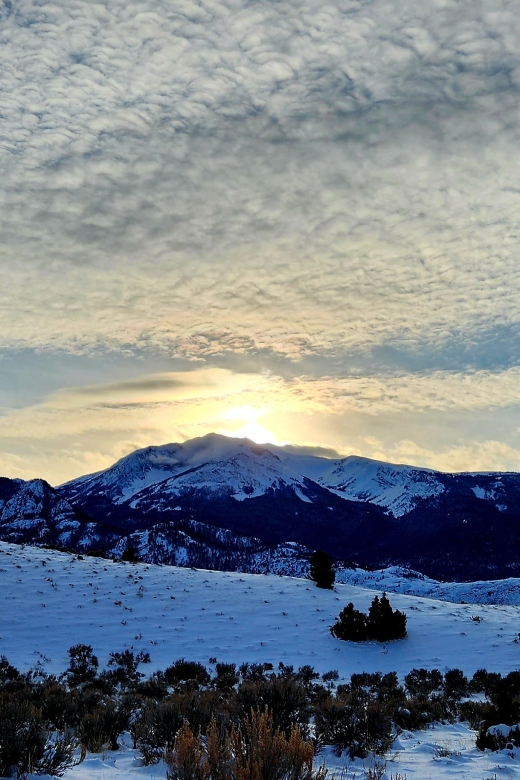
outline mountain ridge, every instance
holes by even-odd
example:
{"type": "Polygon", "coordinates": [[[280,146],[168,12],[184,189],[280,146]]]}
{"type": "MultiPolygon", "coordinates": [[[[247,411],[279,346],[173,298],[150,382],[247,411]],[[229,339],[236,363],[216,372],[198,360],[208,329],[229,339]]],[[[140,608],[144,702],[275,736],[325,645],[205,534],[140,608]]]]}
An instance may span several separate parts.
{"type": "Polygon", "coordinates": [[[509,472],[467,472],[452,474],[354,456],[330,458],[213,434],[180,444],[152,445],[129,454],[107,469],[72,480],[56,488],[46,487],[48,495],[52,494],[55,508],[47,520],[31,515],[31,492],[21,480],[0,480],[0,538],[31,543],[53,543],[88,551],[94,548],[118,557],[132,547],[142,560],[248,571],[257,569],[259,561],[287,559],[290,570],[300,569],[310,551],[321,547],[338,560],[354,562],[365,567],[404,565],[440,579],[482,579],[520,574],[520,475],[509,472]],[[1,504],[2,492],[20,493],[18,512],[23,521],[17,523],[1,504]],[[294,563],[294,548],[286,545],[293,542],[298,550],[298,564],[294,563]],[[60,511],[69,517],[64,526],[60,511]]]}

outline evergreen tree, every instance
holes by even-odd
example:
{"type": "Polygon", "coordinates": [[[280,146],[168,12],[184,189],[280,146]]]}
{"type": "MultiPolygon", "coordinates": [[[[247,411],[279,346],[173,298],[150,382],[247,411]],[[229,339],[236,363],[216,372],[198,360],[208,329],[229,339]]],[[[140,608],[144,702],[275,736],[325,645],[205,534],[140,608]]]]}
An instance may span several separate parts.
{"type": "Polygon", "coordinates": [[[327,553],[321,550],[317,550],[310,556],[310,578],[316,582],[317,587],[327,589],[332,589],[335,579],[334,561],[327,553]]]}
{"type": "Polygon", "coordinates": [[[371,639],[375,639],[378,641],[385,641],[379,638],[385,633],[382,624],[382,604],[380,601],[378,596],[376,595],[371,603],[368,614],[367,625],[367,631],[371,639]]]}
{"type": "Polygon", "coordinates": [[[131,546],[126,548],[122,554],[121,559],[122,561],[131,563],[135,563],[139,562],[138,556],[134,547],[131,546]]]}
{"type": "Polygon", "coordinates": [[[331,633],[338,638],[345,640],[356,641],[374,640],[384,642],[405,638],[407,634],[406,628],[407,616],[398,610],[393,610],[385,592],[381,598],[375,596],[372,602],[367,615],[355,609],[353,604],[349,603],[342,611],[339,616],[338,621],[331,629],[331,633]]]}
{"type": "Polygon", "coordinates": [[[378,639],[378,636],[373,636],[379,641],[390,641],[405,638],[407,634],[406,626],[407,622],[407,618],[405,613],[398,610],[393,610],[385,593],[383,593],[380,602],[379,610],[380,624],[380,633],[384,638],[378,639]]]}
{"type": "Polygon", "coordinates": [[[393,610],[385,593],[384,592],[380,600],[376,595],[370,607],[368,620],[370,637],[381,642],[401,638],[406,635],[406,630],[402,634],[402,616],[404,616],[404,629],[406,625],[406,618],[403,613],[393,610]]]}
{"type": "Polygon", "coordinates": [[[367,617],[361,612],[355,609],[351,601],[341,612],[339,616],[338,621],[331,629],[332,635],[342,640],[361,641],[368,639],[367,632],[367,617]]]}

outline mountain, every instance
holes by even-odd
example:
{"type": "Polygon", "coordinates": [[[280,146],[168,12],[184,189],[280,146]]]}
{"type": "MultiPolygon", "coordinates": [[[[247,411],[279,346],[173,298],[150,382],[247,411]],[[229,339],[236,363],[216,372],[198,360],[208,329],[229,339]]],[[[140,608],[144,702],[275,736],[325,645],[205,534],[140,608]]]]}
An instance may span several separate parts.
{"type": "Polygon", "coordinates": [[[332,459],[301,454],[291,448],[255,444],[251,441],[212,434],[183,443],[144,448],[127,456],[106,470],[74,480],[57,489],[70,503],[98,521],[117,529],[149,558],[149,538],[155,538],[153,560],[160,560],[160,549],[174,551],[184,539],[183,556],[193,544],[200,544],[197,560],[238,560],[230,538],[249,539],[242,567],[262,548],[266,555],[289,541],[311,549],[322,548],[337,558],[373,567],[395,564],[412,567],[434,577],[462,579],[508,576],[520,573],[520,475],[514,473],[450,474],[403,465],[395,465],[359,457],[332,459]],[[219,529],[231,533],[227,540],[219,539],[219,529]]]}
{"type": "Polygon", "coordinates": [[[216,569],[303,573],[310,550],[322,548],[337,560],[374,568],[398,564],[440,579],[485,579],[520,575],[520,475],[513,473],[449,474],[355,457],[331,459],[301,454],[291,448],[276,447],[212,434],[180,444],[171,444],[135,451],[106,470],[79,478],[54,489],[41,479],[28,481],[0,479],[0,536],[2,540],[75,549],[82,552],[100,551],[116,558],[132,547],[141,560],[216,569]]]}
{"type": "Polygon", "coordinates": [[[229,530],[241,536],[259,538],[270,547],[292,541],[313,549],[322,546],[337,550],[339,555],[348,556],[350,537],[381,532],[389,521],[381,508],[370,503],[346,500],[301,472],[303,466],[312,472],[326,469],[330,463],[324,459],[293,456],[280,449],[257,445],[247,440],[232,439],[212,434],[183,444],[147,448],[127,456],[106,471],[84,477],[60,487],[60,492],[71,502],[93,517],[126,531],[143,531],[151,526],[174,525],[195,521],[200,524],[229,530]]]}
{"type": "Polygon", "coordinates": [[[278,486],[292,486],[303,500],[309,499],[303,477],[345,499],[362,503],[372,503],[390,511],[397,517],[409,511],[423,499],[443,493],[444,486],[437,472],[406,466],[397,466],[355,456],[339,459],[302,455],[274,445],[258,445],[246,439],[236,439],[214,434],[210,434],[181,444],[170,444],[142,449],[123,458],[107,470],[79,478],[61,486],[59,490],[72,501],[79,500],[84,507],[92,506],[93,514],[123,504],[145,488],[179,477],[187,484],[193,471],[192,484],[198,484],[202,479],[208,492],[234,495],[236,500],[257,497],[278,486]]]}
{"type": "Polygon", "coordinates": [[[0,541],[73,550],[82,553],[93,553],[119,558],[128,548],[132,548],[142,561],[229,571],[237,570],[258,573],[272,572],[297,576],[305,574],[310,550],[300,545],[270,545],[257,538],[238,535],[230,531],[183,517],[176,517],[176,521],[161,522],[157,524],[147,523],[145,529],[135,530],[113,526],[105,522],[95,520],[73,505],[46,482],[38,479],[28,481],[0,478],[0,541]]]}
{"type": "Polygon", "coordinates": [[[97,522],[72,505],[44,480],[38,479],[28,481],[0,478],[0,538],[5,541],[71,548],[81,550],[104,547],[118,539],[117,534],[103,523],[97,522]]]}

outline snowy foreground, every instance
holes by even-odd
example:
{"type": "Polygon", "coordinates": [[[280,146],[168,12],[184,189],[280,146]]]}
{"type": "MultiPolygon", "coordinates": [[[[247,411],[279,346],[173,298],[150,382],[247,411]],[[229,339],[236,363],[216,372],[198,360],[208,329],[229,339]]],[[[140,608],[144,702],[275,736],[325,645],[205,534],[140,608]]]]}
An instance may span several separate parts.
{"type": "MultiPolygon", "coordinates": [[[[364,611],[377,591],[348,584],[338,584],[333,592],[319,590],[306,580],[283,577],[202,571],[138,564],[125,564],[0,543],[0,654],[23,671],[40,662],[48,672],[62,672],[67,666],[67,648],[79,642],[91,644],[103,665],[110,652],[130,648],[149,651],[152,663],[143,671],[164,668],[180,657],[208,663],[209,658],[238,663],[249,661],[312,665],[320,672],[337,669],[342,679],[361,671],[396,671],[401,678],[414,667],[447,669],[457,667],[470,674],[479,668],[505,673],[520,667],[520,643],[514,642],[520,628],[520,607],[458,604],[410,595],[392,594],[392,605],[408,613],[408,639],[384,646],[373,643],[353,644],[334,639],[328,630],[348,600],[364,611]]],[[[460,724],[400,735],[387,759],[386,777],[399,773],[420,780],[449,777],[471,778],[520,777],[520,751],[511,757],[507,752],[482,754],[474,748],[474,733],[460,724]]],[[[72,780],[165,777],[164,766],[140,767],[131,749],[90,758],[65,774],[72,780]]],[[[364,778],[362,762],[350,763],[327,752],[323,757],[332,771],[343,771],[343,779],[364,778]]]]}

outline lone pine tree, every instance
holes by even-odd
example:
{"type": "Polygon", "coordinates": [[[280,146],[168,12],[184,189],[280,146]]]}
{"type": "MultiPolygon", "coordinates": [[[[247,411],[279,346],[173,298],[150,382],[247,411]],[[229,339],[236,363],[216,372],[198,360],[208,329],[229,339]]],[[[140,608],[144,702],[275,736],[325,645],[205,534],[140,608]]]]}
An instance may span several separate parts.
{"type": "Polygon", "coordinates": [[[317,587],[328,589],[332,589],[335,579],[334,561],[327,553],[321,550],[317,550],[310,556],[310,578],[316,582],[317,587]]]}

